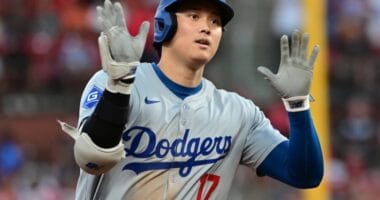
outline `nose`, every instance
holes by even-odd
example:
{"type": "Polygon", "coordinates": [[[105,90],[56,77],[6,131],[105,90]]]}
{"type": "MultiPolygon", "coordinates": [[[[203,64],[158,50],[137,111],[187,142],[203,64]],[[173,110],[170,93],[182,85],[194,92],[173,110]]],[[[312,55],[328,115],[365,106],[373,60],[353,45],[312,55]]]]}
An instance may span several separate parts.
{"type": "Polygon", "coordinates": [[[210,34],[210,30],[207,26],[207,28],[203,28],[201,29],[201,33],[204,33],[208,35],[210,34]]]}
{"type": "Polygon", "coordinates": [[[203,18],[201,21],[200,30],[201,33],[204,33],[208,35],[211,33],[209,21],[208,23],[208,19],[203,18]]]}

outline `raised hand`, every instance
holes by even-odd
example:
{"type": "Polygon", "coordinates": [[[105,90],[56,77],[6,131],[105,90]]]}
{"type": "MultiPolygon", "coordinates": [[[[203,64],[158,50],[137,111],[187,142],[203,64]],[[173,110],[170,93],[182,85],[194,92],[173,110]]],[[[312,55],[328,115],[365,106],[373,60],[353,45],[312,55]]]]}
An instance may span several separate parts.
{"type": "Polygon", "coordinates": [[[99,6],[97,8],[98,21],[101,23],[102,31],[98,39],[100,53],[103,70],[108,74],[109,79],[107,83],[107,89],[112,92],[117,93],[130,94],[131,90],[131,86],[134,80],[136,68],[140,63],[141,56],[142,56],[149,28],[149,22],[143,22],[137,36],[131,36],[127,29],[123,9],[119,2],[112,4],[110,0],[105,0],[103,7],[99,6]]]}
{"type": "Polygon", "coordinates": [[[118,2],[112,4],[110,0],[105,0],[104,7],[97,6],[97,10],[98,20],[101,25],[102,33],[107,37],[112,57],[118,62],[133,62],[140,61],[144,48],[146,41],[147,36],[149,29],[149,22],[145,21],[140,27],[139,33],[135,36],[131,36],[126,26],[124,13],[121,4],[118,2]]]}
{"type": "Polygon", "coordinates": [[[309,36],[306,32],[302,34],[297,30],[292,33],[291,54],[289,50],[289,44],[287,35],[282,36],[281,41],[281,60],[278,72],[277,74],[273,74],[270,70],[265,67],[260,66],[258,69],[259,72],[263,74],[280,96],[285,99],[293,97],[304,96],[309,95],[314,65],[316,59],[319,52],[319,46],[314,46],[310,57],[307,57],[307,52],[309,36]]]}

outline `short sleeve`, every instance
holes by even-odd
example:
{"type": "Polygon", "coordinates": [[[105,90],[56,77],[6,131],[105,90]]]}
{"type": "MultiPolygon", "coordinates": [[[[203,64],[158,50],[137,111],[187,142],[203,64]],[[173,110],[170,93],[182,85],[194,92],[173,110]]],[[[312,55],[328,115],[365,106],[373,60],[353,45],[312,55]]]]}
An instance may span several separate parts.
{"type": "Polygon", "coordinates": [[[100,70],[93,75],[87,84],[85,88],[82,93],[79,108],[79,117],[77,126],[80,127],[84,121],[84,119],[87,119],[93,112],[96,107],[96,106],[100,99],[105,88],[107,79],[107,75],[104,71],[100,70]]]}
{"type": "Polygon", "coordinates": [[[249,107],[252,107],[247,110],[247,119],[246,123],[249,127],[244,146],[241,164],[247,165],[249,167],[256,169],[261,163],[276,146],[287,139],[276,129],[272,126],[269,120],[259,108],[252,103],[249,107]]]}

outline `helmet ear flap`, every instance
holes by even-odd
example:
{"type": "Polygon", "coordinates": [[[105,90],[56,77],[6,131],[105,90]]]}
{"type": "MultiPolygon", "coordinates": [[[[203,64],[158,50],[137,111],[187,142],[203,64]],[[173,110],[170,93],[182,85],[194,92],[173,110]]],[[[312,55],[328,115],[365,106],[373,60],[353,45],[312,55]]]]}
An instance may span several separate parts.
{"type": "Polygon", "coordinates": [[[177,24],[178,26],[176,15],[174,13],[170,13],[170,17],[172,22],[172,26],[169,29],[167,33],[162,42],[163,43],[170,41],[174,36],[177,30],[177,24]]]}
{"type": "Polygon", "coordinates": [[[155,34],[160,33],[161,33],[160,38],[162,38],[161,41],[154,41],[153,45],[157,52],[158,52],[159,56],[161,56],[161,50],[162,44],[171,40],[174,36],[176,32],[177,28],[177,19],[175,14],[173,13],[168,13],[169,19],[171,23],[168,27],[168,22],[166,18],[166,22],[163,18],[156,18],[155,21],[155,34]]]}

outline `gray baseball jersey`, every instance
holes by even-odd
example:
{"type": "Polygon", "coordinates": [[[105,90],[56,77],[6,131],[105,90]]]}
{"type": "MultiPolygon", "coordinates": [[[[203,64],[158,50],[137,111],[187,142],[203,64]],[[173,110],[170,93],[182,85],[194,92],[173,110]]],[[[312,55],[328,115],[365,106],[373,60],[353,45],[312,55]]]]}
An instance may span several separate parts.
{"type": "MultiPolygon", "coordinates": [[[[273,128],[269,121],[253,102],[234,93],[219,89],[206,79],[202,78],[202,89],[197,93],[188,97],[183,100],[175,95],[159,78],[153,68],[152,64],[142,63],[137,69],[130,99],[129,117],[122,138],[125,148],[125,158],[108,172],[98,177],[88,174],[81,170],[76,193],[76,199],[130,199],[134,200],[163,199],[226,199],[236,171],[240,163],[256,169],[274,147],[286,139],[277,130],[273,128]]],[[[107,76],[105,72],[99,71],[89,81],[82,95],[80,106],[79,122],[91,115],[105,87],[107,76]]]]}

